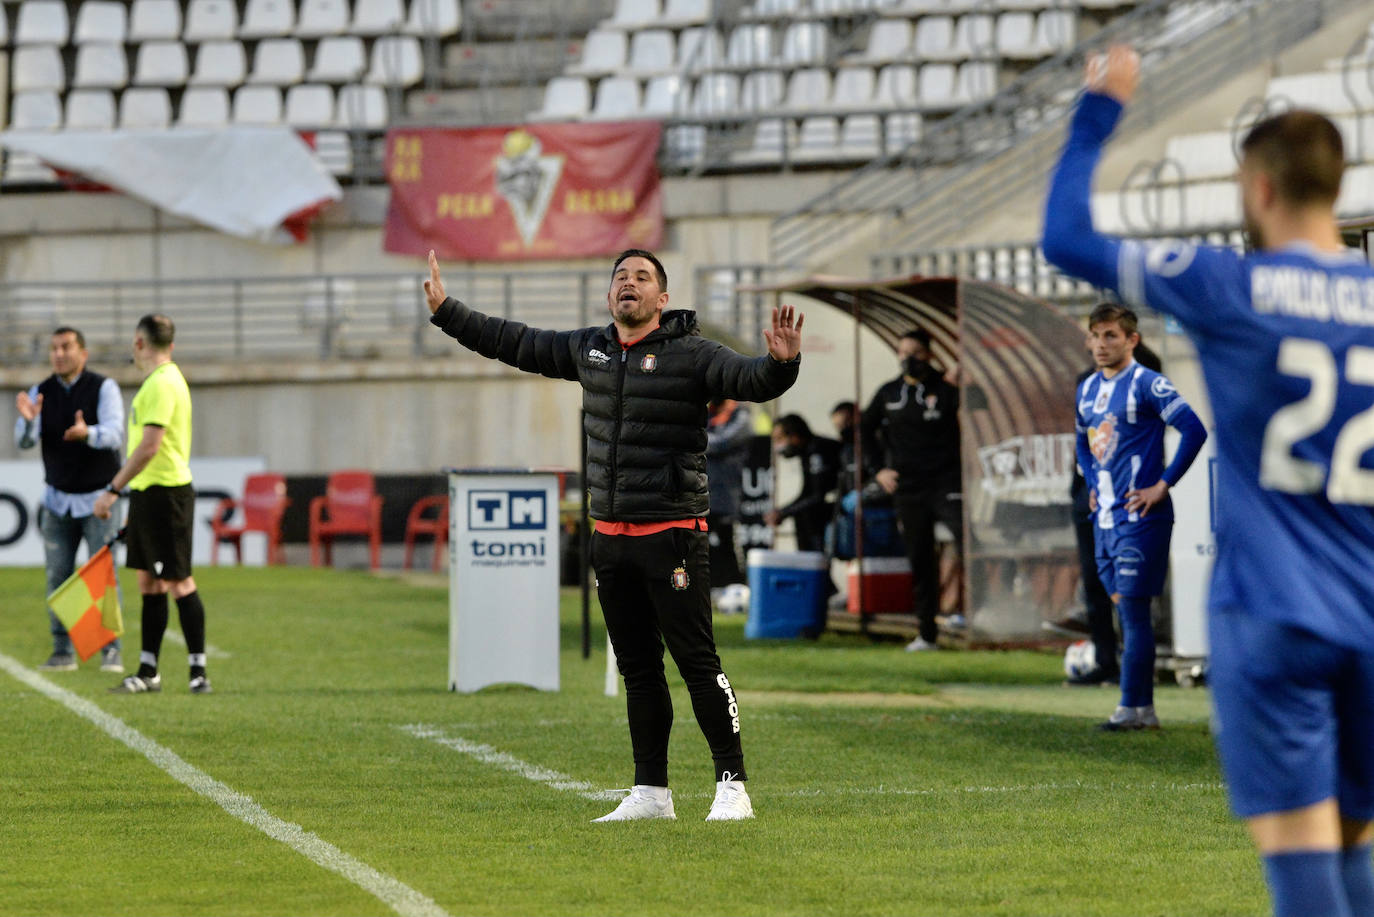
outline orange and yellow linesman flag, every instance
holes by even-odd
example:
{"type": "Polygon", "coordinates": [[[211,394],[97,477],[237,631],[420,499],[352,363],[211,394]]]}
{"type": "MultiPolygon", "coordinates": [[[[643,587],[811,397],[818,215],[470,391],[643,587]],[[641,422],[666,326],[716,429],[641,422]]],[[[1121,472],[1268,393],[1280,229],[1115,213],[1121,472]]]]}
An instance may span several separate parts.
{"type": "Polygon", "coordinates": [[[108,544],[94,555],[48,597],[48,605],[67,630],[76,652],[83,662],[124,632],[114,561],[108,544]]]}

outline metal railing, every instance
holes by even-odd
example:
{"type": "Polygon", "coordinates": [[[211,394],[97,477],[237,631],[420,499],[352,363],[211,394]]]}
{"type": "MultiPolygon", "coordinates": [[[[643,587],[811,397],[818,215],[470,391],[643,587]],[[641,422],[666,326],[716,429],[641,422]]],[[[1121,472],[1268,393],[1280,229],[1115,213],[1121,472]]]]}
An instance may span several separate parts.
{"type": "Polygon", "coordinates": [[[1140,130],[1251,65],[1270,58],[1320,27],[1327,17],[1357,4],[1360,0],[1250,0],[1238,3],[1193,4],[1194,16],[1170,18],[1170,8],[1184,5],[1155,0],[1112,22],[1086,42],[1035,67],[988,101],[969,106],[929,129],[920,141],[903,154],[881,158],[831,189],[773,221],[772,249],[781,263],[811,266],[876,234],[894,246],[924,247],[996,212],[998,207],[1045,183],[1079,87],[1085,56],[1117,41],[1140,47],[1148,75],[1123,125],[1124,134],[1140,130]]]}
{"type": "MultiPolygon", "coordinates": [[[[95,360],[121,360],[127,356],[137,318],[152,311],[170,314],[177,326],[177,349],[180,356],[210,361],[271,362],[338,360],[405,360],[454,352],[452,343],[430,326],[420,274],[289,276],[269,278],[119,281],[95,283],[12,283],[0,285],[0,366],[45,363],[49,335],[64,323],[81,329],[95,360]]],[[[449,294],[488,314],[515,319],[536,327],[567,329],[599,323],[605,315],[606,270],[597,269],[502,272],[449,272],[444,279],[449,294]]]]}

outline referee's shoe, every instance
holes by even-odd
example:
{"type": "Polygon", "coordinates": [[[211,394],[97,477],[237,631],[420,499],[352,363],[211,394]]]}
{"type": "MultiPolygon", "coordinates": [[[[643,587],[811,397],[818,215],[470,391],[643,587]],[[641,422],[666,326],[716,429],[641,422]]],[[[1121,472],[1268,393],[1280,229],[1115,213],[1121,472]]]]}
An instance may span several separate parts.
{"type": "Polygon", "coordinates": [[[119,694],[157,693],[161,691],[161,680],[160,675],[142,676],[136,674],[127,676],[117,685],[109,689],[109,693],[119,694]]]}

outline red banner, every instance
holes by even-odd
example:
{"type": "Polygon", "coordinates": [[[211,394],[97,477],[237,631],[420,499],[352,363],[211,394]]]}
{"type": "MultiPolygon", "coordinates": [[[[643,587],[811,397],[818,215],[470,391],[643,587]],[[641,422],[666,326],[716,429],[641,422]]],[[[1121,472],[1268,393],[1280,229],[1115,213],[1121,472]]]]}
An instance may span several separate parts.
{"type": "Polygon", "coordinates": [[[613,254],[627,248],[657,248],[663,236],[662,196],[656,163],[661,127],[657,122],[544,124],[468,129],[399,129],[388,132],[385,165],[391,191],[383,248],[392,253],[426,255],[431,248],[444,260],[509,260],[584,257],[613,254]]]}

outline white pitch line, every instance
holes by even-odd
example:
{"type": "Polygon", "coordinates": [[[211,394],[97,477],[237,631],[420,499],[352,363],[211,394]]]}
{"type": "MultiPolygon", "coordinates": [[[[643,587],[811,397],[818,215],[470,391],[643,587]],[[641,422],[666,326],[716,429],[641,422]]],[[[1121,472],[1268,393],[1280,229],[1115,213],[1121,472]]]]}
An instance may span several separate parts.
{"type": "MultiPolygon", "coordinates": [[[[207,643],[205,646],[205,650],[207,657],[224,659],[231,658],[232,654],[207,643]]],[[[183,647],[187,645],[183,634],[174,628],[168,627],[165,631],[165,638],[177,643],[183,647]]]]}
{"type": "MultiPolygon", "coordinates": [[[[927,796],[1002,794],[1066,791],[1126,791],[1221,792],[1225,785],[1219,782],[1180,783],[1176,782],[1135,784],[1131,783],[1068,781],[1029,784],[912,788],[892,787],[880,784],[874,787],[837,786],[828,788],[805,788],[768,792],[773,797],[818,797],[832,795],[866,795],[927,796]]],[[[627,791],[623,789],[602,790],[564,774],[531,764],[488,745],[445,734],[441,728],[426,724],[407,724],[396,728],[415,737],[428,740],[556,790],[573,792],[584,798],[596,800],[619,800],[627,791]]],[[[678,798],[712,797],[712,792],[679,792],[675,794],[678,798]]]]}
{"type": "Polygon", "coordinates": [[[142,755],[174,779],[217,804],[231,815],[287,846],[318,865],[341,876],[376,897],[403,917],[450,917],[436,902],[394,878],[364,863],[313,833],[273,815],[250,797],[235,790],[188,763],[178,755],[99,707],[30,670],[13,658],[0,652],[0,669],[31,688],[66,707],[115,739],[142,755]]]}
{"type": "Polygon", "coordinates": [[[526,762],[491,746],[448,735],[441,728],[426,724],[408,724],[397,727],[402,731],[417,738],[428,740],[486,763],[515,774],[527,780],[545,785],[556,790],[573,793],[589,800],[621,800],[625,795],[627,790],[619,789],[604,790],[556,771],[526,762]]]}

